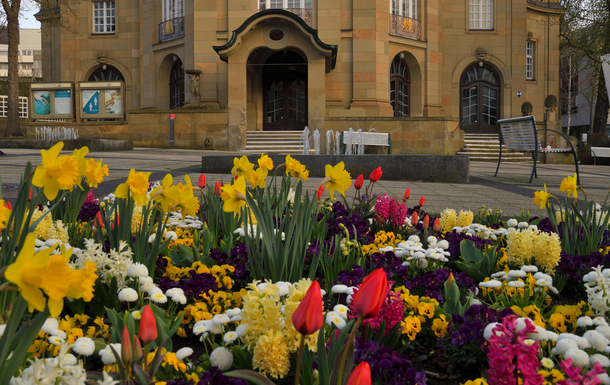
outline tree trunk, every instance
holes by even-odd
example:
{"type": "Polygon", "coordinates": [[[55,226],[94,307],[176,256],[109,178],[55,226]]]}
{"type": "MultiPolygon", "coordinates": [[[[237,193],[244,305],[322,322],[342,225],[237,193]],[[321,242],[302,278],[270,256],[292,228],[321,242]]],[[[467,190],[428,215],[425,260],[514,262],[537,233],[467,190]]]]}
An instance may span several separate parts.
{"type": "Polygon", "coordinates": [[[592,133],[601,133],[606,134],[607,130],[606,128],[607,124],[608,117],[608,113],[610,106],[608,95],[606,87],[605,82],[603,71],[600,71],[600,75],[598,81],[597,100],[596,98],[595,111],[593,120],[593,124],[592,133]]]}
{"type": "Polygon", "coordinates": [[[22,136],[19,120],[19,64],[18,59],[19,37],[19,20],[20,0],[14,0],[9,4],[8,0],[2,0],[2,4],[6,15],[8,38],[8,75],[7,80],[8,84],[7,117],[7,122],[4,136],[22,136]]]}

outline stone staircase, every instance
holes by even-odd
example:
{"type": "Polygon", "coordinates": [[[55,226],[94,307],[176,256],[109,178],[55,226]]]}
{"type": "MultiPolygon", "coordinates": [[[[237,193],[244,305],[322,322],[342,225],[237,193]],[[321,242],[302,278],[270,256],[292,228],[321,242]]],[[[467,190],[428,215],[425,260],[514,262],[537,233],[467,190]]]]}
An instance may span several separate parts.
{"type": "MultiPolygon", "coordinates": [[[[245,153],[259,154],[263,153],[268,154],[302,154],[302,148],[301,137],[302,131],[247,131],[246,145],[245,150],[239,151],[245,153]]],[[[311,149],[310,153],[315,153],[315,149],[311,149]]]]}
{"type": "MultiPolygon", "coordinates": [[[[498,134],[465,134],[464,144],[464,148],[456,154],[463,155],[468,155],[471,161],[478,161],[497,162],[498,160],[500,147],[498,134]]],[[[503,145],[502,154],[502,162],[531,162],[532,160],[531,155],[518,152],[508,152],[503,145]]]]}

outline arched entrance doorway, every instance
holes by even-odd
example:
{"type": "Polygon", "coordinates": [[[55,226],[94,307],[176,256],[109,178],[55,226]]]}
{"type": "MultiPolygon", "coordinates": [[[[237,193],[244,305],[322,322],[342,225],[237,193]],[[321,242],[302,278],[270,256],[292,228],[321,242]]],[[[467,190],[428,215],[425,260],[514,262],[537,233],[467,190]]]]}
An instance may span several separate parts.
{"type": "Polygon", "coordinates": [[[177,59],[172,67],[170,74],[169,89],[170,109],[178,108],[184,106],[184,71],[182,63],[180,59],[177,59]]]}
{"type": "Polygon", "coordinates": [[[266,62],[263,71],[263,130],[303,130],[308,121],[307,102],[307,62],[297,53],[291,51],[274,53],[266,62]]]}
{"type": "Polygon", "coordinates": [[[123,81],[124,83],[124,78],[122,74],[118,69],[113,66],[104,64],[92,73],[89,77],[88,81],[123,81]]]}
{"type": "Polygon", "coordinates": [[[500,115],[500,79],[495,70],[489,66],[476,64],[465,70],[460,81],[460,118],[463,123],[461,128],[467,133],[497,133],[496,122],[500,115]]]}

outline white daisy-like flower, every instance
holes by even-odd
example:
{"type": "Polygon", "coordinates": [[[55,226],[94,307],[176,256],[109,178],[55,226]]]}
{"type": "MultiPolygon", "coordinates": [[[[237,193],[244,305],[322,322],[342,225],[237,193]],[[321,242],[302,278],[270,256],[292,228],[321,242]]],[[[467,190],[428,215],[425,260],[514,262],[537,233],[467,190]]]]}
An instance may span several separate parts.
{"type": "Polygon", "coordinates": [[[519,270],[512,270],[507,273],[508,277],[513,278],[522,278],[527,276],[527,274],[525,271],[519,270]]]}
{"type": "Polygon", "coordinates": [[[602,367],[610,367],[610,359],[604,355],[600,354],[594,354],[590,356],[590,365],[594,365],[596,363],[594,362],[599,362],[602,367]]]}
{"type": "Polygon", "coordinates": [[[59,346],[66,342],[65,341],[63,338],[55,336],[50,336],[47,341],[51,344],[59,346]]]}
{"type": "Polygon", "coordinates": [[[607,341],[605,336],[599,332],[595,330],[589,330],[582,336],[590,343],[591,347],[601,352],[605,350],[608,345],[607,341]]]}
{"type": "Polygon", "coordinates": [[[536,329],[536,333],[528,333],[527,336],[532,339],[534,340],[543,341],[547,341],[549,337],[547,332],[546,329],[541,327],[537,325],[534,325],[536,329]]]}
{"type": "Polygon", "coordinates": [[[176,352],[176,358],[180,361],[181,361],[193,354],[193,349],[189,347],[185,347],[180,349],[176,352]]]}
{"type": "Polygon", "coordinates": [[[488,342],[493,333],[493,329],[500,323],[496,322],[492,322],[487,325],[484,330],[484,337],[488,342]]]}
{"type": "Polygon", "coordinates": [[[176,241],[178,238],[177,233],[173,231],[167,231],[165,234],[165,239],[172,241],[176,241]]]}
{"type": "Polygon", "coordinates": [[[597,377],[601,382],[604,385],[610,385],[610,375],[609,377],[608,373],[602,373],[598,375],[597,376],[597,377]]]}
{"type": "Polygon", "coordinates": [[[127,275],[131,277],[148,277],[149,275],[148,268],[144,265],[138,262],[134,263],[129,267],[127,271],[127,275]]]}
{"type": "Polygon", "coordinates": [[[340,304],[334,306],[333,311],[343,318],[347,320],[349,309],[347,306],[340,304]]]}
{"type": "Polygon", "coordinates": [[[120,291],[118,295],[118,299],[123,302],[134,302],[138,300],[138,294],[134,289],[130,288],[125,288],[121,290],[120,291]]]}
{"type": "Polygon", "coordinates": [[[153,280],[152,277],[148,276],[141,276],[140,278],[139,276],[139,281],[140,285],[149,284],[153,284],[153,280]]]}
{"type": "Polygon", "coordinates": [[[206,326],[203,325],[193,326],[193,334],[196,335],[200,335],[206,332],[207,330],[206,326]]]}
{"type": "Polygon", "coordinates": [[[231,322],[239,322],[244,320],[243,316],[241,314],[236,316],[231,317],[231,322]]]}
{"type": "Polygon", "coordinates": [[[151,288],[149,288],[147,292],[151,296],[155,294],[163,294],[163,291],[158,287],[153,285],[151,288]]]}
{"type": "Polygon", "coordinates": [[[224,334],[223,339],[225,343],[229,344],[235,341],[239,336],[236,331],[231,331],[224,334]]]}
{"type": "Polygon", "coordinates": [[[495,288],[503,286],[501,282],[494,279],[493,279],[486,282],[480,282],[479,285],[480,287],[489,288],[495,288]]]}
{"type": "Polygon", "coordinates": [[[156,293],[152,295],[151,294],[150,298],[152,302],[156,303],[163,304],[167,302],[167,297],[162,293],[156,293]]]}
{"type": "Polygon", "coordinates": [[[503,271],[498,272],[493,274],[492,273],[490,277],[494,279],[497,278],[501,278],[506,276],[506,273],[503,271]]]}
{"type": "Polygon", "coordinates": [[[516,330],[519,331],[520,331],[526,328],[527,324],[527,322],[525,321],[529,321],[532,325],[533,323],[530,318],[524,317],[518,317],[516,320],[516,330]]]}
{"type": "Polygon", "coordinates": [[[154,233],[149,236],[148,241],[150,244],[154,243],[154,242],[156,238],[156,234],[154,233]]]}
{"type": "Polygon", "coordinates": [[[180,293],[173,295],[171,298],[171,300],[177,303],[184,305],[187,303],[187,299],[185,295],[180,293]]]}
{"type": "Polygon", "coordinates": [[[233,363],[233,355],[229,350],[224,347],[217,347],[210,355],[209,359],[212,366],[217,366],[222,372],[226,371],[230,369],[233,363]]]}
{"type": "Polygon", "coordinates": [[[247,323],[243,323],[238,326],[235,331],[238,335],[240,337],[244,336],[246,333],[248,328],[248,324],[247,323]]]}
{"type": "Polygon", "coordinates": [[[608,323],[604,317],[602,317],[598,316],[593,319],[593,323],[596,325],[600,326],[603,325],[608,325],[608,323]]]}
{"type": "Polygon", "coordinates": [[[509,283],[508,281],[508,286],[510,286],[516,288],[521,288],[525,286],[525,283],[521,281],[510,281],[509,283]]]}
{"type": "Polygon", "coordinates": [[[449,242],[446,240],[442,240],[437,243],[438,244],[436,245],[444,250],[448,250],[449,246],[449,242]]]}
{"type": "Polygon", "coordinates": [[[4,333],[6,328],[6,324],[2,325],[0,325],[0,338],[2,337],[4,333]]]}
{"type": "Polygon", "coordinates": [[[115,364],[116,362],[116,358],[111,349],[110,346],[115,350],[119,357],[120,359],[121,353],[121,344],[119,343],[113,343],[115,344],[110,344],[108,345],[103,349],[99,351],[99,355],[101,356],[102,361],[106,366],[115,364]]]}
{"type": "Polygon", "coordinates": [[[131,313],[132,317],[136,320],[140,320],[141,318],[141,312],[138,310],[136,310],[131,313]]]}
{"type": "Polygon", "coordinates": [[[517,225],[517,227],[521,229],[530,227],[528,222],[519,222],[517,225]]]}
{"type": "Polygon", "coordinates": [[[59,324],[57,319],[53,318],[48,318],[45,322],[41,328],[41,329],[44,333],[49,334],[53,331],[58,329],[59,324]]]}
{"type": "Polygon", "coordinates": [[[593,324],[593,320],[588,316],[582,316],[577,319],[577,324],[579,327],[583,327],[592,326],[593,324]]]}
{"type": "Polygon", "coordinates": [[[589,364],[590,358],[589,360],[589,355],[584,351],[580,349],[576,348],[572,348],[567,350],[564,354],[564,358],[567,359],[571,358],[572,360],[572,364],[576,366],[585,366],[589,364]]]}
{"type": "Polygon", "coordinates": [[[180,288],[169,288],[165,293],[166,296],[168,297],[172,297],[177,294],[181,294],[184,295],[184,291],[180,288]]]}
{"type": "Polygon", "coordinates": [[[420,242],[420,238],[416,235],[412,235],[408,238],[408,242],[409,241],[413,242],[418,243],[420,242]]]}
{"type": "Polygon", "coordinates": [[[610,339],[610,325],[604,324],[606,325],[601,325],[597,326],[595,330],[602,334],[603,335],[607,338],[610,339]]]}
{"type": "Polygon", "coordinates": [[[279,281],[275,283],[278,286],[279,290],[279,295],[282,296],[288,295],[289,293],[290,288],[292,285],[291,283],[282,281],[279,281]]]}
{"type": "Polygon", "coordinates": [[[538,271],[538,268],[534,265],[525,265],[521,267],[521,270],[527,273],[530,272],[534,272],[534,273],[538,271]]]}
{"type": "Polygon", "coordinates": [[[326,318],[326,322],[329,326],[333,326],[333,325],[338,328],[337,329],[341,330],[345,327],[346,323],[345,319],[344,319],[338,314],[334,312],[329,312],[326,318]]]}
{"type": "Polygon", "coordinates": [[[241,314],[241,309],[239,308],[234,308],[226,311],[226,315],[230,317],[232,317],[237,316],[241,314]]]}
{"type": "Polygon", "coordinates": [[[60,362],[60,367],[71,366],[73,366],[77,364],[78,362],[77,358],[72,354],[68,353],[66,354],[65,354],[63,358],[60,362]]]}
{"type": "Polygon", "coordinates": [[[539,279],[536,282],[537,285],[543,287],[549,287],[552,285],[552,281],[550,281],[546,279],[544,277],[539,279]]]}
{"type": "Polygon", "coordinates": [[[67,334],[64,331],[57,329],[50,333],[51,336],[56,336],[61,338],[65,340],[67,338],[67,334]]]}
{"type": "Polygon", "coordinates": [[[212,319],[212,322],[219,325],[229,323],[227,322],[231,322],[231,321],[230,317],[225,314],[217,314],[219,315],[215,315],[212,319]]]}
{"type": "Polygon", "coordinates": [[[338,284],[339,285],[334,285],[331,289],[331,293],[336,294],[341,294],[346,293],[346,292],[348,288],[346,285],[338,284]]]}
{"type": "Polygon", "coordinates": [[[570,339],[562,339],[560,340],[558,339],[555,347],[552,349],[551,354],[556,355],[563,355],[567,350],[572,349],[578,349],[578,344],[574,341],[570,339]]]}
{"type": "Polygon", "coordinates": [[[75,342],[72,351],[80,355],[86,356],[90,356],[95,350],[95,343],[91,338],[87,337],[79,337],[75,342]]]}
{"type": "Polygon", "coordinates": [[[541,362],[542,366],[547,369],[553,369],[555,366],[554,362],[550,359],[545,357],[543,358],[542,358],[540,362],[541,362]]]}
{"type": "Polygon", "coordinates": [[[433,236],[429,236],[427,239],[428,244],[431,245],[436,245],[438,241],[437,238],[433,236]]]}
{"type": "Polygon", "coordinates": [[[549,330],[547,330],[548,340],[551,341],[556,342],[558,338],[558,334],[549,330]]]}
{"type": "Polygon", "coordinates": [[[509,219],[507,222],[508,227],[514,227],[518,226],[518,222],[517,220],[513,218],[514,219],[509,219]]]}

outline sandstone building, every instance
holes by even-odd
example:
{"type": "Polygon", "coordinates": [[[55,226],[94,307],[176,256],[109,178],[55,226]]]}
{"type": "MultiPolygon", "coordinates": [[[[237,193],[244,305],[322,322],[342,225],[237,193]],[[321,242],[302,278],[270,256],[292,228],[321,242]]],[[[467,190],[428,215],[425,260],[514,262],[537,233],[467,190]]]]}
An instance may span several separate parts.
{"type": "Polygon", "coordinates": [[[168,116],[172,109],[188,104],[190,108],[176,110],[176,145],[203,149],[205,139],[216,148],[244,149],[247,131],[301,130],[307,125],[311,131],[318,129],[323,139],[327,130],[370,129],[391,133],[394,153],[454,154],[461,148],[463,135],[457,125],[461,120],[464,133],[495,132],[495,119],[520,116],[522,103],[531,101],[536,119],[545,125],[545,97],[559,94],[559,19],[562,9],[555,0],[158,0],[79,1],[79,18],[72,20],[76,35],[59,27],[51,27],[49,35],[43,36],[44,81],[70,81],[119,80],[125,83],[126,116],[124,121],[88,122],[80,135],[129,139],[137,145],[167,146],[168,116]],[[193,108],[195,104],[204,104],[204,109],[193,108]]]}

